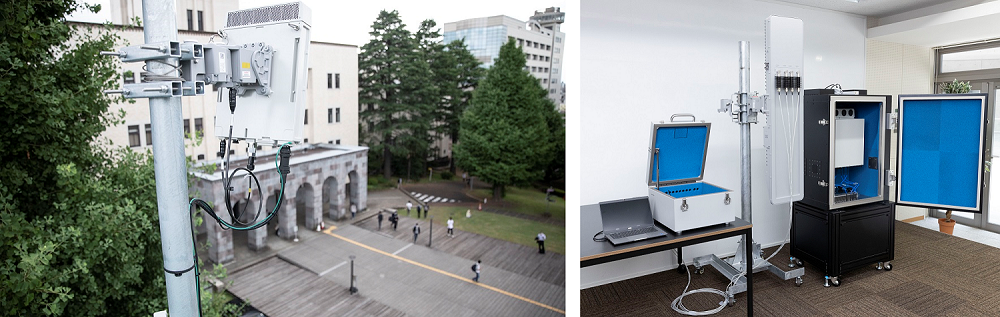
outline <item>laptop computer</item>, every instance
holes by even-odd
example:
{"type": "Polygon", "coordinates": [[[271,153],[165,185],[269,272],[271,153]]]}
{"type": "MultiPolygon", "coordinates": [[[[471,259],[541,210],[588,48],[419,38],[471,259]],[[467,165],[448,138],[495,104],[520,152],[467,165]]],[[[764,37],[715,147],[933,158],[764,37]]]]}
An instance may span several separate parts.
{"type": "Polygon", "coordinates": [[[615,245],[639,241],[664,236],[667,234],[655,225],[647,196],[604,202],[599,203],[603,224],[604,234],[608,241],[615,245]]]}

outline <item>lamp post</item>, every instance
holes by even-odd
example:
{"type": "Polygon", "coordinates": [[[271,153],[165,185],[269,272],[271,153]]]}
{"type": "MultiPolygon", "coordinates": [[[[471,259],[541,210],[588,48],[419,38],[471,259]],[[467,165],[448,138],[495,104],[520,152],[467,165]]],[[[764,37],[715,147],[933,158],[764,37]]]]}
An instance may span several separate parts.
{"type": "Polygon", "coordinates": [[[351,261],[351,285],[349,289],[351,295],[355,294],[359,291],[355,285],[355,283],[356,277],[354,273],[354,263],[355,255],[350,255],[349,257],[351,261]]]}

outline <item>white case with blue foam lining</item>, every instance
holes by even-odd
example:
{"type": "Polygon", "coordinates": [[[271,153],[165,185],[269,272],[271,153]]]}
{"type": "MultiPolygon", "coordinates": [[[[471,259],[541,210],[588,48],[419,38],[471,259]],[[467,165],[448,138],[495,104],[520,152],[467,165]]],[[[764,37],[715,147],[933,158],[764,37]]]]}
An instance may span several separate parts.
{"type": "Polygon", "coordinates": [[[674,115],[671,123],[653,124],[651,129],[648,171],[647,176],[649,203],[655,219],[662,224],[677,233],[687,230],[735,221],[734,213],[726,206],[731,203],[730,190],[702,181],[707,153],[711,124],[703,122],[674,122],[673,118],[683,115],[674,115]]]}

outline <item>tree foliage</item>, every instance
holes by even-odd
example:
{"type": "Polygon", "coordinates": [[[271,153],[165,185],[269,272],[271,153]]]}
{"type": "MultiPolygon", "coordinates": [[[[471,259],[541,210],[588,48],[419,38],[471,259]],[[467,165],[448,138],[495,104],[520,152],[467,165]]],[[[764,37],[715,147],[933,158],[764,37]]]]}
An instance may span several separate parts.
{"type": "Polygon", "coordinates": [[[430,71],[426,56],[419,49],[419,42],[402,22],[397,11],[388,12],[383,10],[373,24],[371,33],[372,40],[363,46],[359,59],[359,103],[365,107],[360,114],[362,123],[359,127],[362,142],[371,148],[370,157],[377,163],[371,166],[381,166],[384,178],[392,178],[394,159],[398,157],[423,164],[430,141],[429,132],[433,116],[432,96],[436,95],[435,86],[426,84],[430,81],[430,71]]]}
{"type": "MultiPolygon", "coordinates": [[[[100,91],[117,87],[118,67],[114,59],[99,56],[99,51],[115,49],[121,42],[109,26],[76,26],[65,23],[64,17],[76,10],[99,10],[99,6],[82,5],[72,0],[28,0],[8,3],[0,15],[0,109],[4,114],[0,119],[4,137],[0,139],[0,308],[0,316],[148,316],[167,307],[163,266],[157,216],[156,194],[152,157],[149,153],[137,153],[125,148],[112,149],[107,141],[97,139],[108,125],[120,122],[123,113],[109,113],[109,104],[123,100],[106,97],[100,91]]],[[[210,306],[208,312],[233,312],[218,302],[220,298],[207,293],[204,297],[210,306]]]]}
{"type": "MultiPolygon", "coordinates": [[[[442,45],[439,44],[440,49],[435,50],[436,55],[431,62],[431,67],[434,78],[434,82],[438,84],[438,89],[440,93],[437,104],[435,117],[439,119],[439,124],[435,129],[438,134],[448,136],[453,148],[459,139],[460,118],[467,107],[472,97],[473,91],[478,85],[479,81],[485,76],[486,70],[480,67],[481,63],[468,50],[463,39],[442,45]]],[[[450,164],[451,173],[455,173],[455,163],[453,157],[450,164]]]]}
{"type": "Polygon", "coordinates": [[[495,199],[501,199],[505,185],[527,185],[542,178],[546,167],[558,156],[556,142],[564,136],[557,134],[562,123],[554,119],[555,107],[546,97],[546,91],[539,85],[538,80],[524,70],[526,62],[524,54],[511,38],[500,50],[499,57],[476,89],[470,104],[461,117],[459,138],[460,142],[454,150],[459,166],[482,180],[493,184],[495,199]]]}

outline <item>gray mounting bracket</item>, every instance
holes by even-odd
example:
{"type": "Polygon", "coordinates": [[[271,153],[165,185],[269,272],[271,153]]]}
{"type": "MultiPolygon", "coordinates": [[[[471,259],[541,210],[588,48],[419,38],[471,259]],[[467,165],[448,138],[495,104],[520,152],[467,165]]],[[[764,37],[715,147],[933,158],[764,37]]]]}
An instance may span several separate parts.
{"type": "MultiPolygon", "coordinates": [[[[108,90],[104,91],[105,94],[120,93],[126,98],[158,98],[182,96],[184,89],[181,81],[165,81],[161,82],[153,82],[129,84],[124,85],[121,90],[108,90]]],[[[202,92],[204,87],[202,82],[202,92]]]]}
{"type": "Polygon", "coordinates": [[[117,52],[108,52],[104,51],[99,54],[103,55],[118,56],[122,62],[128,63],[131,62],[138,62],[152,60],[159,60],[171,58],[182,58],[181,46],[179,42],[170,41],[170,42],[137,45],[125,47],[117,52]]]}

